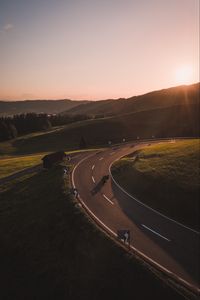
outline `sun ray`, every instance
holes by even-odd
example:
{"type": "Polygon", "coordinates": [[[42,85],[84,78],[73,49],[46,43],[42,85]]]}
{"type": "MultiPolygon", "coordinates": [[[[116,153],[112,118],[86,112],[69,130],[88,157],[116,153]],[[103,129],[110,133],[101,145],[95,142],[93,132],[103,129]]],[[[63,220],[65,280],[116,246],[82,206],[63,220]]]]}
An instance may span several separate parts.
{"type": "Polygon", "coordinates": [[[193,69],[191,65],[184,65],[176,69],[175,74],[175,79],[177,84],[188,84],[192,82],[193,76],[193,69]]]}

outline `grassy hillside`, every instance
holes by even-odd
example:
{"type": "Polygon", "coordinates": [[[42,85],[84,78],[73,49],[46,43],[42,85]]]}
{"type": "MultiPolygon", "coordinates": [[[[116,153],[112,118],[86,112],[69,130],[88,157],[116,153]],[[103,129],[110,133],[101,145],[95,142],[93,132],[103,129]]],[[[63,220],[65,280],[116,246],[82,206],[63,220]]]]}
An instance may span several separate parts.
{"type": "Polygon", "coordinates": [[[87,101],[75,101],[69,100],[65,99],[67,100],[36,100],[16,101],[0,101],[0,116],[12,115],[17,114],[33,112],[38,113],[46,113],[50,114],[59,113],[65,110],[66,111],[78,105],[85,103],[87,101]]]}
{"type": "Polygon", "coordinates": [[[124,188],[143,202],[182,223],[194,228],[199,229],[199,216],[200,176],[200,140],[191,140],[187,141],[180,141],[173,143],[163,143],[156,145],[152,145],[145,148],[137,154],[136,160],[134,159],[135,154],[130,155],[117,162],[113,167],[113,173],[115,178],[124,188]]]}
{"type": "Polygon", "coordinates": [[[8,300],[46,299],[50,300],[79,299],[96,300],[101,299],[133,299],[149,299],[150,295],[152,299],[175,300],[184,299],[166,286],[138,261],[128,255],[97,229],[79,209],[69,196],[67,189],[67,182],[64,187],[62,168],[58,167],[25,178],[16,183],[10,184],[8,188],[1,191],[0,210],[1,214],[0,223],[0,291],[1,299],[8,300]]]}
{"type": "Polygon", "coordinates": [[[14,101],[0,101],[0,116],[12,115],[16,114],[32,112],[39,113],[46,113],[51,114],[55,113],[70,114],[92,114],[96,115],[101,114],[110,115],[121,114],[139,111],[145,111],[151,109],[173,106],[174,105],[193,104],[199,102],[199,83],[191,85],[174,87],[167,89],[156,91],[142,95],[133,97],[126,99],[121,99],[115,100],[113,99],[97,101],[89,101],[81,100],[77,101],[65,99],[63,100],[36,100],[14,101]]]}
{"type": "MultiPolygon", "coordinates": [[[[35,154],[23,156],[19,155],[20,156],[4,156],[0,157],[0,179],[9,176],[18,172],[37,165],[42,164],[42,157],[44,157],[49,152],[45,152],[43,153],[39,153],[35,154]]],[[[78,153],[82,152],[91,151],[95,150],[90,148],[90,149],[77,150],[73,151],[66,152],[64,153],[71,155],[69,156],[74,156],[78,151],[78,153]]]]}
{"type": "Polygon", "coordinates": [[[114,117],[95,120],[89,120],[75,123],[66,126],[60,130],[46,134],[27,137],[26,139],[20,138],[12,141],[6,142],[0,144],[0,153],[4,154],[8,152],[18,154],[26,154],[59,150],[65,149],[65,150],[78,148],[82,135],[85,139],[88,147],[93,147],[103,145],[108,145],[108,141],[110,140],[114,143],[121,142],[124,137],[127,140],[135,139],[139,136],[140,138],[163,137],[186,136],[199,136],[199,107],[194,105],[187,106],[175,106],[167,108],[151,110],[143,112],[133,113],[114,117]]]}
{"type": "Polygon", "coordinates": [[[47,153],[43,153],[41,154],[31,155],[27,156],[9,157],[0,158],[0,178],[2,178],[17,172],[36,165],[41,163],[41,158],[47,153]]]}
{"type": "Polygon", "coordinates": [[[199,103],[200,83],[186,86],[180,86],[162,90],[156,91],[142,95],[133,97],[126,99],[110,100],[102,101],[98,101],[82,104],[71,109],[66,113],[79,114],[91,114],[98,115],[96,114],[112,115],[116,115],[133,112],[145,111],[153,109],[182,105],[195,104],[199,103]]]}

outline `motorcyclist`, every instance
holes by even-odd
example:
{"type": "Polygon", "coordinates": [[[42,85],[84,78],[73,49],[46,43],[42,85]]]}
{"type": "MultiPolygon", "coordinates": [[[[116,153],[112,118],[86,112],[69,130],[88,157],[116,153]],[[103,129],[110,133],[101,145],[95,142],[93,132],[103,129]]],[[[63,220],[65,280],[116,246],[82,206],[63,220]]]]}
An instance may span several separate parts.
{"type": "Polygon", "coordinates": [[[102,181],[104,185],[109,178],[109,175],[105,175],[102,177],[102,181]]]}

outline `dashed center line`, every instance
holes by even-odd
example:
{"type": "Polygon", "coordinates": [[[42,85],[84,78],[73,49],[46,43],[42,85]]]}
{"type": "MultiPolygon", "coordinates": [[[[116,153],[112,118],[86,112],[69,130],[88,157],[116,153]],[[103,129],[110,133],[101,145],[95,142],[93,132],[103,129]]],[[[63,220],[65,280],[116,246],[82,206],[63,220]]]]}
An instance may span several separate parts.
{"type": "Polygon", "coordinates": [[[93,176],[92,175],[92,180],[95,184],[95,180],[93,176]]]}
{"type": "Polygon", "coordinates": [[[100,158],[99,159],[99,160],[103,160],[103,157],[102,157],[100,158]]]}
{"type": "Polygon", "coordinates": [[[169,242],[171,241],[171,240],[165,237],[152,229],[143,224],[141,224],[143,227],[157,235],[166,240],[169,242]]]}
{"type": "Polygon", "coordinates": [[[107,201],[113,205],[114,205],[114,201],[113,203],[106,195],[102,194],[102,195],[107,201]]]}
{"type": "Polygon", "coordinates": [[[94,164],[92,167],[92,170],[94,170],[95,166],[94,164]]]}

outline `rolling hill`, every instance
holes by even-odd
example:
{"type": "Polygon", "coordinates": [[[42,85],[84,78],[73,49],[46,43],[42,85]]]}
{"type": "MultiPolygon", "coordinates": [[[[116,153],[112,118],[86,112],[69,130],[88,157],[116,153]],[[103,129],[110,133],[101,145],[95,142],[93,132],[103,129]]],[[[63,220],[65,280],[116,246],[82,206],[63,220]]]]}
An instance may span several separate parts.
{"type": "Polygon", "coordinates": [[[137,258],[133,257],[125,252],[98,229],[89,220],[69,193],[68,178],[63,179],[63,169],[60,165],[48,171],[43,171],[9,182],[8,186],[0,187],[1,194],[0,209],[1,213],[0,224],[0,279],[1,299],[8,300],[34,300],[38,299],[59,300],[67,299],[71,300],[80,299],[94,300],[111,299],[129,299],[134,289],[135,299],[148,299],[150,294],[152,299],[173,300],[181,300],[186,299],[175,291],[147,266],[137,258]]]}
{"type": "Polygon", "coordinates": [[[67,125],[56,130],[38,135],[18,138],[8,142],[0,143],[0,153],[4,154],[8,151],[9,153],[24,154],[60,150],[76,149],[79,145],[81,137],[84,137],[87,147],[92,147],[108,145],[108,141],[112,141],[112,143],[117,143],[122,142],[122,139],[131,140],[137,139],[137,137],[144,138],[151,138],[153,135],[155,138],[164,137],[177,137],[186,136],[195,137],[199,136],[199,107],[194,104],[190,105],[181,105],[127,114],[99,119],[93,119],[79,122],[67,125]]]}
{"type": "Polygon", "coordinates": [[[87,114],[96,115],[101,114],[107,116],[112,115],[116,115],[133,112],[146,111],[152,109],[181,105],[194,104],[199,104],[199,95],[200,83],[195,83],[197,84],[180,86],[151,92],[143,95],[137,96],[132,97],[127,99],[109,100],[94,101],[82,103],[61,114],[87,114]]]}
{"type": "Polygon", "coordinates": [[[15,114],[28,113],[32,112],[37,113],[57,114],[65,110],[66,111],[73,108],[78,105],[85,103],[87,101],[76,101],[65,99],[63,100],[36,100],[14,101],[0,101],[0,116],[11,116],[15,114]]]}
{"type": "Polygon", "coordinates": [[[193,229],[200,230],[199,217],[199,196],[200,190],[199,155],[200,139],[189,140],[173,141],[170,143],[166,143],[153,144],[146,146],[138,151],[132,153],[118,161],[113,165],[112,170],[116,181],[127,191],[145,204],[175,220],[193,229]],[[137,160],[132,158],[137,156],[137,160]]]}
{"type": "Polygon", "coordinates": [[[152,109],[189,104],[199,104],[199,98],[200,82],[192,85],[186,85],[155,91],[142,95],[129,98],[111,99],[95,101],[81,100],[71,100],[67,99],[59,100],[36,100],[14,101],[0,101],[0,116],[11,116],[15,114],[34,112],[37,113],[58,114],[59,113],[63,115],[68,114],[77,115],[81,114],[111,116],[134,112],[145,111],[152,109]]]}
{"type": "MultiPolygon", "coordinates": [[[[93,147],[107,145],[109,140],[113,143],[121,143],[123,139],[132,140],[139,138],[151,138],[153,135],[155,138],[166,137],[181,137],[185,136],[194,137],[199,137],[199,91],[200,83],[194,85],[177,87],[164,90],[158,91],[124,100],[108,100],[88,103],[80,105],[68,110],[78,114],[84,113],[88,114],[92,112],[96,114],[105,112],[105,115],[117,114],[113,116],[107,116],[103,118],[86,120],[66,125],[49,132],[45,132],[15,139],[0,144],[0,153],[5,154],[9,153],[22,154],[44,152],[49,151],[74,149],[78,147],[81,137],[84,137],[87,147],[93,147]]],[[[57,101],[50,101],[52,105],[58,103],[57,101]]],[[[78,104],[68,100],[71,105],[78,104]]]]}

